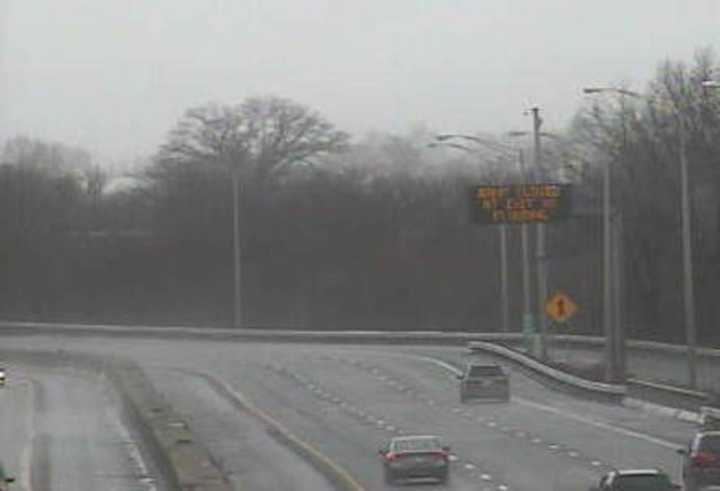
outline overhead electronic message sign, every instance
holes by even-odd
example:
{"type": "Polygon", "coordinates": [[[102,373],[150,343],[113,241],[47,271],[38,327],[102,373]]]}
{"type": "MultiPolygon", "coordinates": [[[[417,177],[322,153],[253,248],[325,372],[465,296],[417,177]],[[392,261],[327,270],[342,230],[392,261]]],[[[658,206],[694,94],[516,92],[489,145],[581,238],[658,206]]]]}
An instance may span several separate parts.
{"type": "Polygon", "coordinates": [[[472,190],[472,216],[474,222],[485,225],[500,224],[548,223],[566,219],[570,217],[571,208],[570,197],[570,185],[551,183],[539,183],[537,184],[488,185],[475,186],[472,190]]]}

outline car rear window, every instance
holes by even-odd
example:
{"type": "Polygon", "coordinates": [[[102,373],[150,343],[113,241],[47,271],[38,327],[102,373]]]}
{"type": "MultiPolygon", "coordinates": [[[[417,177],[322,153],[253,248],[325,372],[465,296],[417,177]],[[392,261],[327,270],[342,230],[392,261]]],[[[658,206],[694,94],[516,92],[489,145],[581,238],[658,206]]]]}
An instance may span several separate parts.
{"type": "Polygon", "coordinates": [[[427,451],[438,450],[441,446],[439,440],[435,438],[425,438],[421,439],[401,440],[395,442],[395,451],[398,452],[427,451]]]}
{"type": "Polygon", "coordinates": [[[504,375],[502,369],[498,366],[470,366],[469,377],[500,376],[504,375]]]}
{"type": "Polygon", "coordinates": [[[716,453],[720,454],[720,435],[707,435],[702,437],[699,443],[698,450],[702,452],[709,452],[716,453]]]}
{"type": "Polygon", "coordinates": [[[661,474],[656,475],[644,475],[622,476],[616,477],[614,484],[614,488],[618,491],[668,491],[672,489],[672,484],[668,476],[661,474]]]}

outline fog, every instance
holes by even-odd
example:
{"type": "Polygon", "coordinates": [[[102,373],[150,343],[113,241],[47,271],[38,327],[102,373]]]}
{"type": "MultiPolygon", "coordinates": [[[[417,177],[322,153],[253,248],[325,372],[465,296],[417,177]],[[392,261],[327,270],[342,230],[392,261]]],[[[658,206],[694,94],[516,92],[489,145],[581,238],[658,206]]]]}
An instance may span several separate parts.
{"type": "Polygon", "coordinates": [[[579,89],[586,84],[626,83],[641,90],[662,58],[689,59],[696,47],[716,44],[720,7],[716,0],[608,0],[599,4],[569,0],[458,0],[448,1],[386,0],[342,1],[248,0],[241,2],[214,0],[95,1],[91,0],[3,0],[0,10],[0,71],[0,140],[19,134],[85,147],[106,163],[132,159],[153,152],[186,108],[213,100],[232,104],[252,95],[274,93],[316,108],[339,127],[357,135],[369,130],[402,131],[419,122],[439,131],[500,131],[530,127],[522,111],[530,104],[541,105],[548,127],[563,127],[582,100],[579,89]]]}

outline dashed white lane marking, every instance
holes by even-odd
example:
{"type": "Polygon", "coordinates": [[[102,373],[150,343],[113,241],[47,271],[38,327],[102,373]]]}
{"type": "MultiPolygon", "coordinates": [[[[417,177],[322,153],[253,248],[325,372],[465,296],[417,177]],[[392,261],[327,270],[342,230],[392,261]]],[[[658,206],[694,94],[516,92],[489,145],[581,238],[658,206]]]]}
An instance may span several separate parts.
{"type": "Polygon", "coordinates": [[[449,461],[454,462],[458,461],[459,459],[456,455],[452,454],[448,457],[449,461]]]}
{"type": "Polygon", "coordinates": [[[499,490],[497,491],[508,491],[509,488],[505,485],[499,485],[497,489],[499,490]]]}
{"type": "Polygon", "coordinates": [[[482,474],[481,477],[482,480],[485,481],[492,481],[492,476],[491,476],[488,474],[482,474]]]}
{"type": "Polygon", "coordinates": [[[575,451],[569,451],[568,454],[571,457],[575,458],[579,457],[579,453],[575,451]]]}
{"type": "Polygon", "coordinates": [[[464,468],[468,470],[472,470],[476,468],[476,466],[474,464],[468,463],[464,465],[464,468]]]}
{"type": "MultiPolygon", "coordinates": [[[[616,426],[597,420],[588,418],[563,410],[518,397],[513,397],[513,401],[531,407],[588,425],[617,433],[627,437],[635,438],[673,450],[677,449],[678,445],[669,441],[636,431],[616,426]]],[[[441,360],[430,357],[418,357],[443,368],[455,374],[459,374],[462,372],[452,365],[441,360]]]]}
{"type": "Polygon", "coordinates": [[[387,431],[391,432],[395,432],[396,428],[392,425],[388,425],[386,428],[387,431]]]}
{"type": "Polygon", "coordinates": [[[556,450],[560,447],[558,445],[553,444],[548,446],[548,448],[551,450],[556,450]]]}
{"type": "Polygon", "coordinates": [[[526,437],[526,433],[522,431],[517,431],[515,434],[515,436],[519,438],[523,438],[526,437]]]}
{"type": "Polygon", "coordinates": [[[595,460],[591,462],[591,465],[597,467],[597,466],[601,466],[602,464],[602,462],[595,460]]]}
{"type": "Polygon", "coordinates": [[[486,426],[493,428],[497,426],[497,424],[493,421],[488,421],[486,424],[486,426]]]}
{"type": "Polygon", "coordinates": [[[532,440],[532,444],[533,443],[537,444],[542,443],[542,439],[540,438],[533,438],[532,440]]]}

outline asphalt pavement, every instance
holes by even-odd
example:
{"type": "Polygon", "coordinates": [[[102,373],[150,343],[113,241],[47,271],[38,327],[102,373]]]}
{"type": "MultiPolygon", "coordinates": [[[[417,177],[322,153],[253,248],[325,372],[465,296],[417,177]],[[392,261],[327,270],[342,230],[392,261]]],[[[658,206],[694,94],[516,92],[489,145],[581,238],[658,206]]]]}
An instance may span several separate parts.
{"type": "Polygon", "coordinates": [[[349,472],[368,490],[386,490],[377,451],[383,440],[394,435],[418,433],[440,435],[453,447],[452,481],[448,486],[414,483],[401,489],[516,490],[568,490],[587,489],[612,467],[661,467],[679,480],[680,460],[673,450],[685,444],[695,428],[691,424],[639,410],[583,400],[548,389],[516,372],[511,372],[512,402],[460,405],[453,369],[469,359],[463,348],[382,346],[347,346],[138,339],[69,338],[36,336],[4,338],[4,347],[61,348],[65,350],[97,354],[109,353],[131,357],[148,370],[154,383],[174,406],[190,417],[190,423],[239,489],[251,489],[327,489],[327,482],[273,439],[260,423],[230,404],[205,381],[206,374],[227,384],[349,472]]]}
{"type": "Polygon", "coordinates": [[[156,487],[141,455],[136,442],[122,422],[114,400],[103,381],[96,377],[67,371],[54,371],[32,367],[9,365],[8,370],[8,385],[0,390],[0,456],[8,474],[18,479],[9,489],[16,491],[154,491],[156,487]]]}

